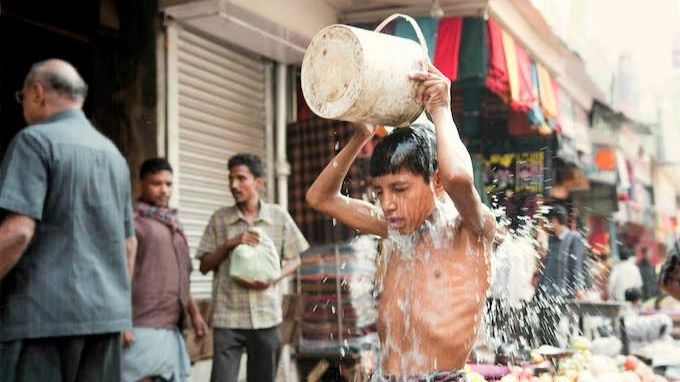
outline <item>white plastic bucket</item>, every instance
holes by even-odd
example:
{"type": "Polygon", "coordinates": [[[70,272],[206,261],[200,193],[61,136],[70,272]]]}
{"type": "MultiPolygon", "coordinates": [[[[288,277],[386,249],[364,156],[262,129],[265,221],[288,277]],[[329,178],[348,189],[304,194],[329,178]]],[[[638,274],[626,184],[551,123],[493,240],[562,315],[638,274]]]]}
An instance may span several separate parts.
{"type": "Polygon", "coordinates": [[[312,40],[305,54],[301,71],[301,85],[304,96],[311,110],[322,118],[400,127],[410,125],[423,111],[423,106],[416,103],[415,96],[419,82],[409,78],[409,73],[419,70],[427,70],[429,61],[426,42],[415,20],[408,15],[394,14],[386,19],[373,31],[340,24],[332,25],[321,30],[312,40]],[[405,18],[414,29],[418,38],[420,45],[411,40],[379,33],[386,25],[397,17],[405,18]]]}

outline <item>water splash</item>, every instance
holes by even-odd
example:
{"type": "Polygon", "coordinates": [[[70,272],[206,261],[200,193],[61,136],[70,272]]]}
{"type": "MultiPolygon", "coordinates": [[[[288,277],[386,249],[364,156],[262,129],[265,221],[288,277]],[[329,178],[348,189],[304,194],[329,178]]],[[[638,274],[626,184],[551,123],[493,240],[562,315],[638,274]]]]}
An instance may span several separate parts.
{"type": "MultiPolygon", "coordinates": [[[[494,213],[498,220],[499,231],[505,231],[503,240],[494,244],[487,242],[480,236],[468,240],[463,251],[466,258],[459,263],[448,263],[443,275],[454,285],[447,291],[458,297],[460,301],[445,301],[454,309],[465,304],[482,307],[478,313],[471,316],[469,326],[477,328],[460,340],[460,345],[468,349],[481,344],[502,352],[512,360],[525,357],[527,349],[541,345],[535,340],[538,332],[551,330],[555,325],[544,320],[545,311],[557,316],[565,314],[566,299],[541,293],[538,298],[533,298],[534,292],[530,282],[542,257],[536,249],[542,244],[537,237],[545,234],[542,227],[550,225],[544,217],[550,207],[539,205],[534,216],[520,216],[514,223],[507,218],[505,209],[499,205],[497,197],[493,195],[494,213]],[[486,272],[479,280],[466,273],[471,268],[465,265],[479,259],[479,268],[486,272]],[[477,292],[485,289],[483,284],[491,285],[487,294],[477,292]],[[523,279],[521,283],[511,276],[519,273],[523,279]]],[[[428,295],[415,287],[432,285],[421,276],[434,267],[428,264],[443,260],[442,252],[461,240],[456,229],[460,223],[457,210],[449,197],[435,197],[435,211],[415,231],[405,234],[394,228],[388,228],[388,237],[384,242],[381,262],[372,285],[365,284],[360,288],[373,288],[374,295],[381,295],[381,312],[391,305],[399,314],[382,315],[380,324],[381,336],[380,360],[397,359],[396,366],[383,364],[387,369],[378,368],[374,374],[378,378],[383,375],[396,372],[407,376],[415,369],[437,369],[445,366],[445,361],[437,357],[427,357],[430,344],[422,336],[424,326],[437,327],[439,311],[428,312],[434,303],[422,300],[428,295]],[[399,288],[398,300],[385,302],[384,294],[388,273],[391,279],[387,281],[389,288],[399,288]]],[[[398,147],[392,161],[398,161],[399,150],[408,151],[409,147],[398,147]]],[[[385,215],[379,200],[375,199],[381,220],[385,215]]],[[[407,213],[423,206],[402,206],[407,213]]],[[[376,210],[368,209],[361,212],[374,217],[376,210]]],[[[345,339],[342,346],[343,350],[349,347],[345,339]]],[[[576,259],[575,254],[569,254],[569,258],[576,259]]],[[[336,140],[336,150],[340,147],[336,140]]]]}

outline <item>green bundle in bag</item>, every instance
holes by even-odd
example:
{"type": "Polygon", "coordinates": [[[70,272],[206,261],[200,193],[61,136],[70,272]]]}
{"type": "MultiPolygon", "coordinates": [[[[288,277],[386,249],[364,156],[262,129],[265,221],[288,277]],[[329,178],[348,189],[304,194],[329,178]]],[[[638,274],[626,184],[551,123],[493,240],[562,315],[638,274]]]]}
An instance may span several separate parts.
{"type": "Polygon", "coordinates": [[[281,268],[279,255],[273,242],[262,229],[256,228],[252,228],[248,230],[259,235],[259,243],[254,246],[246,244],[241,244],[234,248],[230,256],[230,267],[229,272],[231,277],[247,280],[255,280],[272,281],[279,277],[281,272],[281,268]]]}

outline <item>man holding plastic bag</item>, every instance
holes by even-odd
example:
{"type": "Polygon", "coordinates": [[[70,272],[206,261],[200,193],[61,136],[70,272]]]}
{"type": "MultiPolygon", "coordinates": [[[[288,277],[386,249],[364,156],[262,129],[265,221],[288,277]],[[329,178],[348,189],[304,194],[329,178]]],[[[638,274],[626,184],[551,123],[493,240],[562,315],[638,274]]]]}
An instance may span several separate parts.
{"type": "Polygon", "coordinates": [[[236,205],[221,208],[214,212],[204,233],[197,251],[202,274],[214,271],[213,292],[214,309],[212,317],[214,348],[214,355],[211,382],[236,382],[243,348],[248,353],[247,382],[271,382],[275,380],[281,346],[281,337],[279,326],[282,321],[282,291],[278,283],[296,270],[300,263],[299,254],[310,247],[287,211],[278,206],[262,201],[259,196],[264,187],[264,173],[262,160],[254,154],[238,154],[228,160],[229,186],[236,205]]]}

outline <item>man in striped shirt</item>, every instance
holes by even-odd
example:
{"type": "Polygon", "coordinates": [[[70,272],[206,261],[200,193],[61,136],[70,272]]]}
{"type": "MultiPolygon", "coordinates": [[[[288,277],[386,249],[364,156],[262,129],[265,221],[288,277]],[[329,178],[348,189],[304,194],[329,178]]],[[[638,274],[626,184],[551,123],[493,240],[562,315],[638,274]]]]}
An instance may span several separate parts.
{"type": "Polygon", "coordinates": [[[287,211],[276,205],[263,202],[259,196],[264,187],[264,173],[262,160],[254,154],[237,154],[228,161],[230,191],[235,201],[235,205],[221,208],[214,212],[200,242],[197,252],[202,274],[214,271],[213,294],[214,309],[212,319],[214,330],[214,356],[211,382],[236,382],[243,348],[248,353],[247,382],[271,382],[275,380],[281,346],[281,338],[279,327],[282,321],[282,291],[279,282],[296,270],[300,263],[299,254],[310,247],[287,211]],[[253,227],[270,238],[283,264],[280,276],[273,280],[256,279],[250,280],[237,279],[230,276],[230,254],[239,245],[257,245],[261,239],[253,227]]]}

